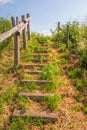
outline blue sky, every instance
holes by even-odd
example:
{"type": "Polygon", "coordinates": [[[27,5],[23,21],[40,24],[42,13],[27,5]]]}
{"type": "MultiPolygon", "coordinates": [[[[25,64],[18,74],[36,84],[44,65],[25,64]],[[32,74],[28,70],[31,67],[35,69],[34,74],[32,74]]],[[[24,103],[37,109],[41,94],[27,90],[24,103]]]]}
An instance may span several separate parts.
{"type": "Polygon", "coordinates": [[[10,18],[12,16],[21,16],[23,14],[30,13],[32,15],[31,26],[31,30],[47,34],[49,33],[50,29],[55,29],[57,22],[60,21],[62,25],[68,21],[70,21],[78,19],[80,20],[87,16],[87,0],[0,0],[0,16],[5,16],[3,17],[10,18]]]}

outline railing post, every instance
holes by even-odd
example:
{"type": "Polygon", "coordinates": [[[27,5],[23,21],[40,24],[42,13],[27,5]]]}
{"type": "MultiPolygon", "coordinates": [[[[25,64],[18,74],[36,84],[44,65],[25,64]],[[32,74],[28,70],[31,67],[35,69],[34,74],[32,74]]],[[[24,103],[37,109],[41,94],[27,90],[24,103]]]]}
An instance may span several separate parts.
{"type": "MultiPolygon", "coordinates": [[[[19,44],[20,38],[19,40],[19,36],[16,32],[14,35],[14,67],[18,67],[20,63],[20,51],[19,48],[20,50],[19,44]]],[[[11,17],[12,21],[12,25],[14,27],[17,23],[18,25],[18,17],[16,17],[16,23],[15,25],[15,21],[14,17],[11,17]]]]}
{"type": "Polygon", "coordinates": [[[17,15],[16,20],[16,25],[20,24],[19,23],[19,19],[17,15]]]}
{"type": "MultiPolygon", "coordinates": [[[[30,21],[28,21],[27,29],[28,33],[28,40],[30,40],[30,21]]],[[[27,18],[29,18],[29,16],[31,15],[27,14],[27,18]]]]}
{"type": "Polygon", "coordinates": [[[58,30],[60,30],[60,22],[58,22],[58,30]]]}
{"type": "Polygon", "coordinates": [[[69,47],[68,42],[69,44],[69,25],[67,25],[66,38],[66,48],[68,48],[69,47]]]}
{"type": "MultiPolygon", "coordinates": [[[[25,50],[26,48],[26,43],[27,45],[26,38],[26,28],[25,28],[22,33],[23,35],[23,46],[25,50]]],[[[22,15],[22,22],[25,22],[25,17],[26,16],[22,15]]]]}

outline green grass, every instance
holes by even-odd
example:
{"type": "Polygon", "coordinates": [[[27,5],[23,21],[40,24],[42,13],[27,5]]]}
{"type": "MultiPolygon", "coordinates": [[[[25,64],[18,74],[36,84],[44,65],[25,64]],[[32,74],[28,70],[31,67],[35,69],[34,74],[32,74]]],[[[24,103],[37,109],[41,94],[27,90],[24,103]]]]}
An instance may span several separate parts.
{"type": "Polygon", "coordinates": [[[33,76],[29,74],[25,73],[24,75],[24,79],[27,79],[32,80],[33,78],[33,76]]]}
{"type": "Polygon", "coordinates": [[[48,105],[50,110],[53,111],[57,109],[59,104],[61,100],[61,96],[58,94],[59,95],[55,95],[51,97],[52,96],[50,96],[46,98],[45,99],[45,100],[48,105]]]}
{"type": "Polygon", "coordinates": [[[17,118],[19,119],[13,119],[11,125],[10,123],[10,127],[9,130],[28,130],[27,126],[27,122],[24,122],[26,121],[21,118],[17,118]]]}
{"type": "Polygon", "coordinates": [[[28,99],[26,97],[18,95],[16,98],[17,103],[18,101],[19,108],[24,110],[29,109],[30,105],[29,107],[28,99]]]}
{"type": "Polygon", "coordinates": [[[87,113],[87,105],[83,107],[85,108],[83,110],[86,115],[87,113]]]}
{"type": "Polygon", "coordinates": [[[33,92],[34,91],[36,87],[36,83],[32,82],[28,84],[28,83],[19,84],[18,87],[20,91],[24,91],[27,92],[28,91],[33,92]]]}
{"type": "Polygon", "coordinates": [[[81,69],[77,68],[79,69],[70,70],[68,73],[69,78],[75,79],[76,78],[81,78],[82,74],[82,73],[81,69]]]}
{"type": "Polygon", "coordinates": [[[9,88],[0,94],[0,113],[1,115],[4,111],[3,106],[6,105],[10,105],[14,99],[17,92],[16,91],[16,87],[13,85],[12,84],[9,88]]]}
{"type": "Polygon", "coordinates": [[[40,73],[40,79],[45,80],[51,80],[52,82],[53,83],[48,83],[46,87],[45,88],[46,91],[51,91],[55,90],[55,89],[57,85],[57,77],[59,73],[60,75],[60,71],[58,66],[56,62],[54,61],[50,63],[43,68],[43,72],[40,73]]]}

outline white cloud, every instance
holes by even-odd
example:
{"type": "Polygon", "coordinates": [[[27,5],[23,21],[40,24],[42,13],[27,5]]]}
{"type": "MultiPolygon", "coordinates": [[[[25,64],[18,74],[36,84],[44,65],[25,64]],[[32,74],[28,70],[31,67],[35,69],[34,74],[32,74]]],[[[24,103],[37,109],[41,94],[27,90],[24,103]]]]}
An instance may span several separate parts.
{"type": "Polygon", "coordinates": [[[0,0],[0,3],[3,4],[9,3],[13,1],[11,0],[0,0]]]}

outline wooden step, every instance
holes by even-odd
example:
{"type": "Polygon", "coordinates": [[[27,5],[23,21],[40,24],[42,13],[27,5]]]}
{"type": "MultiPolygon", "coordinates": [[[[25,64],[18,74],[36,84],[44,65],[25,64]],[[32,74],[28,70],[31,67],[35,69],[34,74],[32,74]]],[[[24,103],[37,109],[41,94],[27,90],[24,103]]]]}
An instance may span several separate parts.
{"type": "Polygon", "coordinates": [[[41,56],[48,57],[49,55],[50,54],[46,54],[42,53],[43,54],[39,53],[41,54],[35,53],[30,55],[33,56],[37,56],[37,57],[41,56]]]}
{"type": "Polygon", "coordinates": [[[42,72],[43,71],[37,70],[33,71],[25,70],[24,73],[33,74],[38,74],[42,72]]]}
{"type": "Polygon", "coordinates": [[[35,97],[33,98],[37,97],[42,98],[50,96],[54,96],[54,94],[50,93],[32,93],[20,92],[19,95],[32,98],[35,97]]]}
{"type": "Polygon", "coordinates": [[[36,50],[33,52],[38,53],[48,53],[49,51],[48,50],[44,51],[40,50],[36,50]]]}
{"type": "Polygon", "coordinates": [[[31,80],[23,79],[22,82],[25,83],[29,83],[33,82],[38,83],[52,83],[52,81],[48,80],[31,80]]]}
{"type": "Polygon", "coordinates": [[[16,110],[13,112],[13,116],[16,117],[26,117],[37,118],[41,118],[43,120],[49,120],[49,122],[52,121],[50,122],[54,122],[58,121],[57,115],[55,113],[43,112],[32,112],[28,110],[16,110]]]}
{"type": "Polygon", "coordinates": [[[26,64],[24,68],[28,68],[27,69],[35,67],[43,67],[48,64],[27,64],[27,66],[26,64]]]}
{"type": "Polygon", "coordinates": [[[35,59],[31,59],[32,62],[49,62],[49,60],[47,59],[41,59],[43,60],[35,59]]]}

